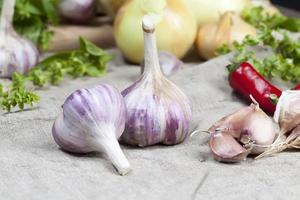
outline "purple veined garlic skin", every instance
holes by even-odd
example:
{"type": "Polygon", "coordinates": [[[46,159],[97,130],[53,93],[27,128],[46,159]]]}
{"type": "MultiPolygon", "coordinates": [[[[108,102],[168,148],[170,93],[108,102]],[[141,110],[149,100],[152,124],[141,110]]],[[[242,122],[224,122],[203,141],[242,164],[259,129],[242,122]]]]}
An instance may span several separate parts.
{"type": "Polygon", "coordinates": [[[189,128],[191,117],[191,110],[188,99],[184,93],[173,83],[165,78],[160,69],[157,52],[156,41],[154,33],[155,29],[154,24],[150,16],[146,15],[143,19],[145,63],[145,70],[140,79],[123,91],[122,94],[126,103],[128,114],[125,130],[120,140],[126,144],[143,147],[160,143],[168,145],[173,145],[181,142],[185,139],[189,132],[189,128]]]}
{"type": "Polygon", "coordinates": [[[86,153],[96,151],[105,153],[111,161],[114,166],[121,175],[127,174],[131,169],[128,161],[122,151],[118,142],[118,139],[124,131],[126,116],[126,106],[123,98],[116,88],[106,84],[101,84],[89,89],[81,89],[74,92],[66,99],[63,105],[63,111],[56,120],[53,126],[52,131],[55,142],[65,151],[76,153],[86,153]]]}
{"type": "MultiPolygon", "coordinates": [[[[176,73],[177,72],[184,67],[184,63],[173,54],[167,51],[159,51],[158,54],[159,62],[162,72],[165,76],[169,76],[176,73]]],[[[143,74],[144,70],[144,62],[142,64],[141,71],[143,74]]]]}
{"type": "Polygon", "coordinates": [[[61,16],[75,23],[84,23],[88,20],[92,18],[95,12],[95,1],[93,0],[60,0],[58,5],[58,9],[61,16]]]}
{"type": "Polygon", "coordinates": [[[14,13],[15,0],[3,0],[2,10],[1,14],[0,25],[0,78],[10,78],[14,72],[18,72],[24,74],[28,72],[30,68],[34,67],[37,64],[38,60],[39,53],[37,49],[33,43],[17,34],[12,25],[12,21],[14,13]]]}

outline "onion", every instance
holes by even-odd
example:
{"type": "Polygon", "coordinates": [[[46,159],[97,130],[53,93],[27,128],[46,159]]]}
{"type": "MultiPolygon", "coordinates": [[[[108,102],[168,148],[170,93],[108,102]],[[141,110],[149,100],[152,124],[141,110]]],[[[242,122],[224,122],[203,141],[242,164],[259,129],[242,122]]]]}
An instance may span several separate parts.
{"type": "Polygon", "coordinates": [[[234,41],[240,42],[244,39],[246,35],[256,35],[256,29],[252,26],[243,20],[237,13],[229,12],[225,12],[221,17],[219,21],[210,23],[203,26],[199,28],[195,45],[197,49],[200,56],[205,59],[209,59],[216,56],[216,50],[224,44],[225,44],[231,47],[234,41]]]}
{"type": "Polygon", "coordinates": [[[204,25],[205,24],[211,22],[217,21],[224,12],[229,11],[234,11],[238,13],[242,11],[246,6],[250,4],[250,0],[185,0],[186,5],[190,8],[191,12],[194,13],[195,17],[197,20],[198,26],[204,25]]]}
{"type": "Polygon", "coordinates": [[[156,29],[157,45],[160,50],[164,50],[173,53],[176,57],[181,58],[184,56],[191,47],[194,41],[196,32],[196,21],[189,13],[188,8],[183,4],[181,0],[158,0],[154,1],[150,0],[132,0],[126,2],[119,11],[116,17],[114,27],[114,32],[117,45],[127,59],[134,63],[141,63],[144,54],[143,45],[143,34],[140,28],[143,15],[147,14],[152,14],[156,19],[156,29]]]}

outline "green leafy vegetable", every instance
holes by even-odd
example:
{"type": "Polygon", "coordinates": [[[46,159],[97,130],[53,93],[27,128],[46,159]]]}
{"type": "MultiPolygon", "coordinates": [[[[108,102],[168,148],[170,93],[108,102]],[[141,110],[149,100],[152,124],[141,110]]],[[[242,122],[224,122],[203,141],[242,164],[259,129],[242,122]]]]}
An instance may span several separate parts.
{"type": "Polygon", "coordinates": [[[265,77],[271,79],[275,77],[278,77],[285,81],[288,81],[298,83],[300,82],[300,38],[296,39],[292,39],[286,31],[282,30],[286,26],[288,31],[298,30],[300,27],[295,25],[300,22],[299,19],[290,18],[277,14],[270,16],[264,13],[262,7],[256,7],[243,12],[244,19],[258,28],[258,32],[257,36],[248,36],[240,43],[234,41],[232,49],[225,45],[221,46],[218,50],[218,54],[225,54],[233,51],[234,53],[230,66],[228,66],[229,71],[233,71],[240,63],[246,61],[252,64],[258,71],[261,74],[265,77]],[[254,50],[250,50],[252,46],[264,46],[272,48],[273,55],[262,59],[257,58],[254,50]],[[290,25],[283,25],[289,21],[293,21],[290,25]]]}
{"type": "MultiPolygon", "coordinates": [[[[41,50],[47,49],[50,39],[53,34],[54,33],[48,29],[49,25],[57,25],[58,21],[58,16],[56,10],[57,0],[16,0],[16,3],[13,23],[15,28],[17,32],[26,37],[35,43],[41,50]]],[[[0,0],[0,8],[2,5],[2,0],[0,0]]]]}
{"type": "Polygon", "coordinates": [[[32,91],[28,90],[28,85],[32,85],[38,88],[47,85],[45,84],[57,85],[61,83],[67,75],[75,78],[85,76],[97,77],[102,76],[105,72],[107,62],[111,60],[112,56],[108,54],[103,50],[99,48],[92,43],[80,37],[80,49],[74,51],[58,53],[47,58],[41,62],[35,67],[31,69],[27,75],[22,75],[18,73],[14,73],[11,85],[5,90],[4,86],[0,84],[0,106],[5,110],[9,112],[13,107],[18,106],[22,110],[26,104],[32,106],[34,103],[39,101],[39,96],[32,91]]]}

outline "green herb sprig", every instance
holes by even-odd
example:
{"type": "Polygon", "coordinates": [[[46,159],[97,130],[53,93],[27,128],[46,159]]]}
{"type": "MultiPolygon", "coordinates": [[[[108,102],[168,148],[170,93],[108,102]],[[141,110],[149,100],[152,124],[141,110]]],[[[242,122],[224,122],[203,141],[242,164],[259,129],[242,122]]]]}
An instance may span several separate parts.
{"type": "Polygon", "coordinates": [[[34,91],[29,89],[30,87],[39,88],[48,84],[53,85],[57,85],[61,83],[67,75],[75,78],[85,76],[95,77],[104,76],[107,62],[111,60],[112,56],[108,54],[103,50],[92,43],[80,37],[80,49],[74,51],[58,53],[47,58],[41,62],[35,67],[31,69],[27,75],[23,75],[15,72],[12,77],[12,83],[6,87],[0,84],[0,105],[3,110],[10,112],[12,108],[18,106],[22,111],[25,105],[31,106],[40,100],[39,96],[34,91]]]}
{"type": "MultiPolygon", "coordinates": [[[[16,0],[16,2],[13,23],[15,28],[17,32],[26,37],[35,43],[39,48],[39,49],[44,50],[48,48],[48,45],[53,33],[49,28],[50,25],[53,26],[57,25],[58,21],[58,15],[56,10],[57,4],[57,0],[16,0]]],[[[3,0],[0,0],[0,7],[1,9],[3,0]]]]}
{"type": "Polygon", "coordinates": [[[248,36],[240,43],[234,41],[232,49],[225,45],[221,46],[218,50],[218,54],[225,54],[233,51],[234,53],[231,64],[228,68],[230,72],[237,67],[239,63],[246,61],[252,64],[257,69],[260,74],[269,79],[276,77],[278,77],[285,81],[288,81],[296,83],[300,83],[300,38],[296,39],[292,39],[284,29],[291,31],[300,31],[300,26],[295,24],[300,24],[300,19],[290,18],[279,14],[269,15],[264,12],[262,7],[255,7],[244,11],[241,16],[248,22],[258,28],[258,32],[257,36],[248,36]],[[262,59],[258,59],[254,50],[250,50],[252,46],[265,46],[271,48],[273,53],[273,55],[262,59]],[[292,21],[293,23],[286,25],[287,21],[292,21]]]}

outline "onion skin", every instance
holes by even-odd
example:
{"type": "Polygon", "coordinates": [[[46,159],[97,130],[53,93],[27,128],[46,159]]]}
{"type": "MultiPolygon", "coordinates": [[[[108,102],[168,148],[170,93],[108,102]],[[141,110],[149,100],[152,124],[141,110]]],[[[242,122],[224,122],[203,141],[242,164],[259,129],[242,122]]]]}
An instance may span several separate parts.
{"type": "Polygon", "coordinates": [[[95,10],[95,4],[94,0],[60,0],[58,5],[58,9],[61,16],[75,23],[84,23],[86,22],[93,17],[95,10]]]}
{"type": "MultiPolygon", "coordinates": [[[[194,41],[196,33],[196,21],[189,13],[187,7],[183,4],[181,0],[158,0],[166,2],[166,7],[160,13],[161,19],[157,25],[156,31],[157,45],[159,50],[163,50],[171,52],[178,58],[182,58],[191,47],[194,41]]],[[[142,0],[129,0],[120,9],[116,17],[114,25],[114,33],[117,45],[125,57],[131,62],[139,64],[142,62],[144,53],[143,48],[143,34],[140,28],[142,16],[147,13],[140,6],[142,0]]]]}
{"type": "Polygon", "coordinates": [[[195,44],[197,51],[201,58],[208,59],[212,58],[217,56],[216,52],[218,48],[225,44],[231,47],[234,41],[240,42],[248,35],[252,36],[256,35],[256,28],[244,21],[237,13],[229,12],[225,12],[222,16],[218,22],[214,22],[206,24],[199,28],[195,44]]]}

